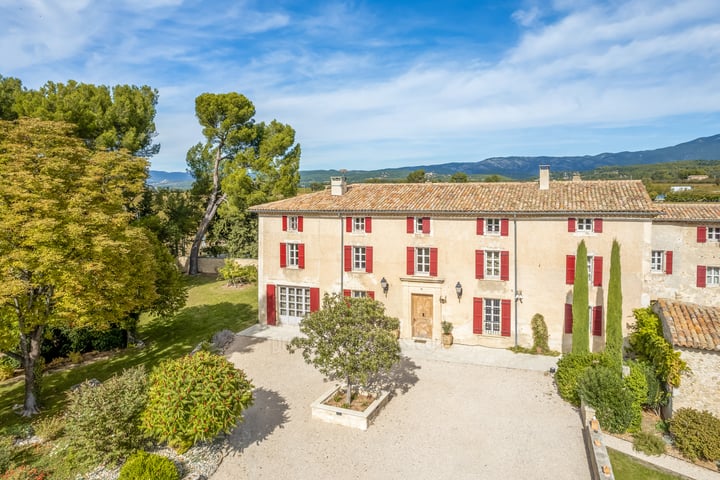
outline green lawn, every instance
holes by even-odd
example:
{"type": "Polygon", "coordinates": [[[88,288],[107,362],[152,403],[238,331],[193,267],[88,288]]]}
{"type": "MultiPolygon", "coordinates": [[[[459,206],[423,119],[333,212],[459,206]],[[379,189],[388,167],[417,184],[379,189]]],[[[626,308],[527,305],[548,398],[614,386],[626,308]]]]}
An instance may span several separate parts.
{"type": "Polygon", "coordinates": [[[672,475],[652,468],[630,456],[615,450],[608,448],[608,452],[616,480],[674,480],[683,479],[684,477],[672,475]]]}
{"type": "MultiPolygon", "coordinates": [[[[142,351],[133,348],[114,354],[112,358],[78,366],[67,371],[47,373],[44,378],[42,399],[43,414],[52,414],[59,411],[64,404],[66,392],[73,385],[94,377],[102,381],[127,368],[142,364],[149,370],[164,359],[177,357],[188,352],[201,341],[208,340],[217,330],[228,329],[237,332],[257,322],[257,289],[255,285],[238,288],[225,287],[225,282],[206,277],[187,278],[190,288],[186,307],[172,318],[151,318],[145,315],[140,319],[139,336],[147,345],[142,351]]],[[[11,409],[12,405],[23,403],[23,381],[7,381],[0,384],[0,427],[10,426],[29,421],[14,414],[11,409]]]]}

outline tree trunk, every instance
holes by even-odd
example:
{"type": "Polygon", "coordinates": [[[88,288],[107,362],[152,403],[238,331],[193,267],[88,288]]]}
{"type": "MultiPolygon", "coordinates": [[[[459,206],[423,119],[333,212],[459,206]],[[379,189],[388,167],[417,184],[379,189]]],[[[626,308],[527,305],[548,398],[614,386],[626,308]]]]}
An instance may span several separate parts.
{"type": "Polygon", "coordinates": [[[350,405],[352,400],[352,396],[351,381],[349,375],[347,378],[346,397],[346,402],[349,406],[350,405]]]}
{"type": "Polygon", "coordinates": [[[40,356],[41,344],[43,338],[44,326],[36,326],[29,334],[21,333],[20,340],[21,353],[23,358],[23,364],[25,380],[25,393],[23,409],[21,413],[23,417],[28,417],[40,413],[38,402],[39,393],[37,390],[37,382],[35,369],[37,360],[40,356]]]}

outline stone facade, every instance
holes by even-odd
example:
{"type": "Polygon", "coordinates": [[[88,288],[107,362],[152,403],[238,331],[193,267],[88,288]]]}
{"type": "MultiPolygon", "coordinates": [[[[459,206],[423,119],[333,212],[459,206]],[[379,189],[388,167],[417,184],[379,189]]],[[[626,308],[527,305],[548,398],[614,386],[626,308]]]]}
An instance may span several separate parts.
{"type": "Polygon", "coordinates": [[[686,407],[701,410],[708,410],[720,419],[720,351],[715,352],[703,350],[684,348],[675,348],[681,352],[681,357],[692,371],[683,375],[679,388],[673,389],[672,410],[675,411],[680,408],[686,407]]]}

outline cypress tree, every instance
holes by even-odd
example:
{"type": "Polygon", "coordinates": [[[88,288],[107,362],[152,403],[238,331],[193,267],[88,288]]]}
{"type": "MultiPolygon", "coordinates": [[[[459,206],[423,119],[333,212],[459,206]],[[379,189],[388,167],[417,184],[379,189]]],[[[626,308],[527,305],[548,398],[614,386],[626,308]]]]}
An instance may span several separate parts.
{"type": "Polygon", "coordinates": [[[620,245],[615,239],[612,246],[607,306],[606,345],[606,350],[614,360],[621,365],[623,356],[622,315],[622,298],[621,275],[620,252],[620,245]]]}
{"type": "Polygon", "coordinates": [[[573,287],[573,301],[572,308],[573,316],[572,349],[572,353],[589,353],[589,302],[587,252],[586,246],[583,239],[578,246],[575,262],[575,275],[573,287]]]}

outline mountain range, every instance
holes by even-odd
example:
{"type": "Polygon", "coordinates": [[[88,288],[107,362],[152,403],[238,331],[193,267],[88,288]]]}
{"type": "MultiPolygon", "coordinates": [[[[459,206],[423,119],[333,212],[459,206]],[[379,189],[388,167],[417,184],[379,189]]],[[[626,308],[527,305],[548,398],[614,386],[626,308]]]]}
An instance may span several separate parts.
{"type": "MultiPolygon", "coordinates": [[[[439,176],[448,176],[458,172],[463,172],[469,176],[496,175],[521,180],[538,176],[538,165],[550,165],[552,172],[585,172],[604,166],[620,166],[650,164],[687,160],[720,160],[720,134],[704,137],[676,145],[652,150],[634,151],[578,156],[521,156],[493,157],[474,162],[458,162],[428,165],[421,165],[375,170],[301,170],[301,185],[308,185],[312,182],[327,182],[329,177],[342,175],[352,182],[364,181],[369,179],[398,180],[404,179],[410,172],[421,169],[428,173],[439,176]]],[[[166,172],[151,170],[148,183],[154,186],[170,188],[188,188],[193,179],[187,172],[166,172]]]]}

